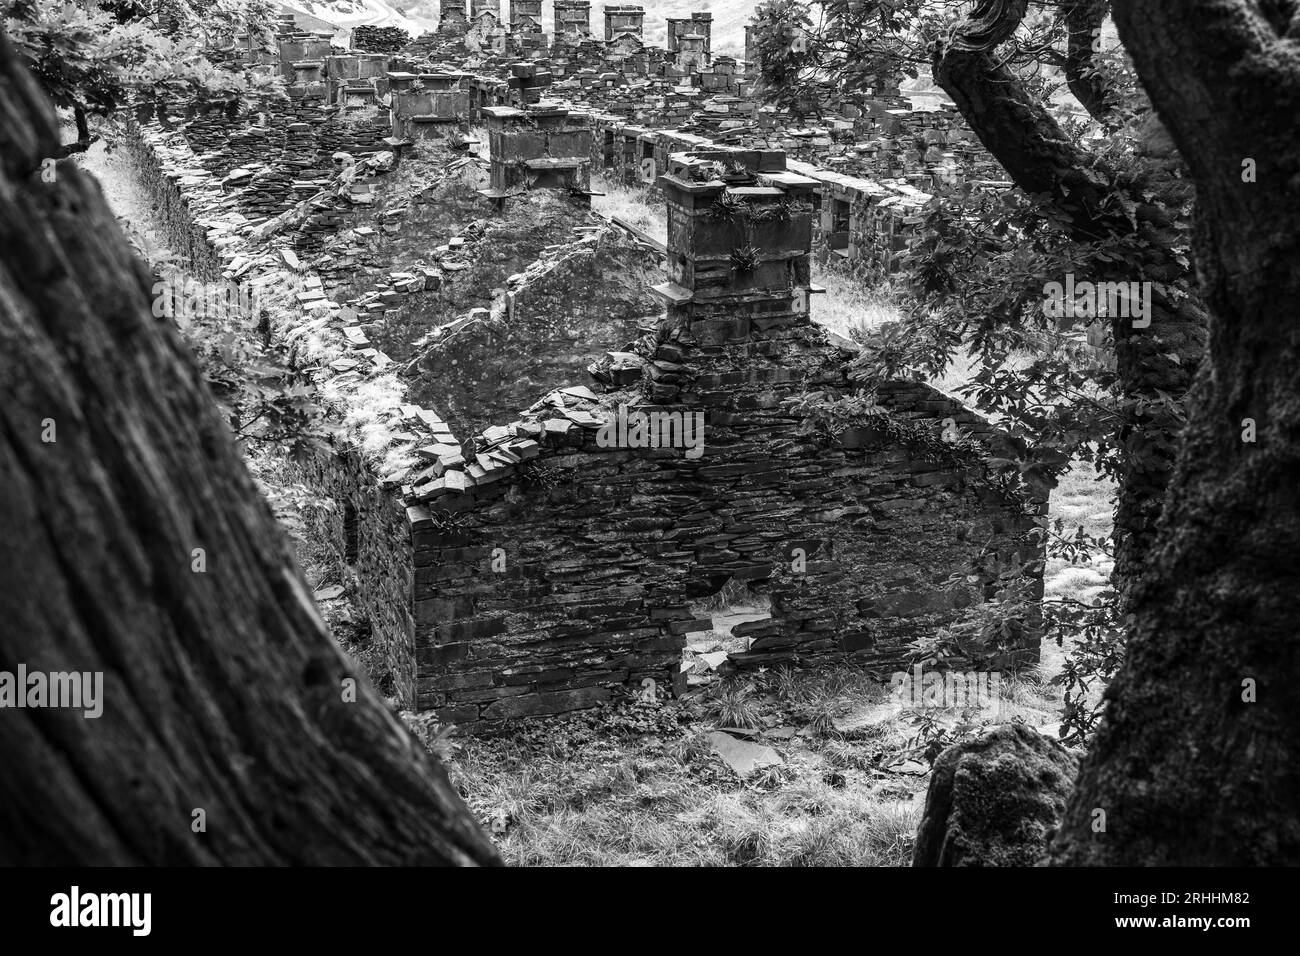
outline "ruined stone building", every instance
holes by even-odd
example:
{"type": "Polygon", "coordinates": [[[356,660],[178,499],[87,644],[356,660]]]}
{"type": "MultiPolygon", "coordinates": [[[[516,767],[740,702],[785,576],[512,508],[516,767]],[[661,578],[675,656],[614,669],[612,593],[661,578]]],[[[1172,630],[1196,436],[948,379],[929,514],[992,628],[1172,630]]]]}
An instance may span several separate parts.
{"type": "Polygon", "coordinates": [[[142,117],[131,148],[168,222],[169,239],[198,275],[287,286],[277,333],[347,426],[347,437],[303,472],[331,507],[318,518],[352,578],[400,702],[463,725],[589,707],[647,679],[680,690],[686,635],[712,626],[691,607],[731,584],[770,601],[770,615],[735,629],[749,646],[731,655],[730,668],[848,660],[892,670],[914,653],[914,641],[961,622],[995,594],[1010,570],[1041,582],[1042,545],[1029,535],[1043,513],[1043,498],[998,480],[988,463],[1010,440],[955,401],[919,382],[880,382],[865,396],[850,367],[859,350],[818,326],[810,258],[848,247],[862,257],[895,253],[902,208],[920,208],[901,184],[881,185],[796,161],[782,149],[723,147],[702,134],[628,124],[626,117],[536,101],[555,77],[546,62],[512,60],[487,76],[424,60],[330,53],[286,33],[296,94],[247,115],[161,103],[167,118],[142,117]],[[668,211],[668,243],[660,249],[591,213],[586,195],[596,168],[613,177],[634,170],[668,211]],[[463,142],[472,124],[487,126],[486,162],[463,142]],[[320,56],[320,74],[301,66],[320,56]]]}
{"type": "MultiPolygon", "coordinates": [[[[401,699],[461,724],[593,705],[627,683],[677,681],[686,633],[711,627],[691,614],[689,604],[736,580],[772,598],[771,619],[741,626],[753,642],[736,666],[855,658],[893,668],[906,660],[910,642],[989,596],[990,578],[971,572],[992,557],[1000,568],[1042,558],[1025,537],[1042,502],[1021,502],[990,479],[981,459],[936,461],[877,425],[866,424],[820,439],[791,401],[809,390],[851,392],[847,350],[810,322],[807,291],[813,181],[785,170],[781,154],[675,154],[662,184],[671,211],[667,280],[654,289],[667,313],[626,351],[612,351],[591,367],[592,381],[542,394],[520,417],[485,428],[474,440],[474,460],[457,459],[460,436],[432,437],[448,453],[411,480],[409,497],[389,505],[389,522],[405,502],[410,569],[406,624],[385,636],[401,699]],[[615,423],[629,418],[654,422],[643,441],[615,423]],[[724,163],[744,165],[733,186],[718,177],[724,163]],[[690,444],[692,421],[701,442],[690,444]]],[[[882,407],[916,427],[935,429],[951,418],[996,443],[994,432],[955,402],[920,384],[890,383],[878,394],[882,407]]]]}

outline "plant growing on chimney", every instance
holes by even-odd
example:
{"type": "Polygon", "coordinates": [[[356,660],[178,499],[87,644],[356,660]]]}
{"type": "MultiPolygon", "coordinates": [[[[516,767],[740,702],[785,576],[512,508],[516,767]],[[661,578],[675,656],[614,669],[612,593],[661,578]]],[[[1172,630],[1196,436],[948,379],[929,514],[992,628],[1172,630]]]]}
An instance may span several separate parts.
{"type": "Polygon", "coordinates": [[[711,219],[724,221],[746,214],[750,209],[748,203],[729,191],[724,191],[713,204],[708,207],[708,214],[711,219]]]}
{"type": "Polygon", "coordinates": [[[751,182],[754,178],[752,173],[740,162],[733,160],[728,160],[724,163],[723,170],[723,178],[732,182],[751,182]]]}
{"type": "Polygon", "coordinates": [[[690,166],[689,170],[692,181],[701,182],[708,182],[721,178],[723,170],[721,164],[716,162],[701,162],[690,166]]]}
{"type": "Polygon", "coordinates": [[[786,199],[781,199],[776,203],[752,208],[749,213],[752,220],[756,222],[776,220],[783,222],[791,220],[793,213],[793,203],[786,199]]]}
{"type": "Polygon", "coordinates": [[[760,251],[749,244],[735,249],[729,254],[732,265],[735,270],[741,272],[753,272],[760,263],[760,251]]]}

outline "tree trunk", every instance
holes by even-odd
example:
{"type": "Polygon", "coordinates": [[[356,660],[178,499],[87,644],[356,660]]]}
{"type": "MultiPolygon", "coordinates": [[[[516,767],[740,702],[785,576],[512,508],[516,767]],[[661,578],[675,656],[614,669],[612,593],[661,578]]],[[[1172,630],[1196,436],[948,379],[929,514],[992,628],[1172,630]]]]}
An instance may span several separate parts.
{"type": "MultiPolygon", "coordinates": [[[[1189,269],[1169,252],[1175,233],[1165,208],[1185,201],[1186,183],[1175,176],[1171,157],[1153,157],[1147,178],[1129,182],[1070,141],[1056,120],[995,55],[996,47],[1010,38],[1025,15],[1028,0],[980,0],[967,20],[957,25],[946,42],[936,45],[933,67],[936,81],[953,99],[968,124],[1017,185],[1027,193],[1046,195],[1069,216],[1074,236],[1082,243],[1137,232],[1149,251],[1142,265],[1119,264],[1114,271],[1078,277],[1092,282],[1133,281],[1140,277],[1172,284],[1189,269]]],[[[1132,583],[1140,577],[1153,544],[1155,528],[1173,466],[1181,420],[1161,402],[1162,395],[1180,399],[1187,391],[1203,349],[1206,318],[1202,304],[1192,297],[1174,301],[1155,290],[1150,327],[1135,330],[1130,319],[1112,319],[1118,373],[1124,397],[1144,405],[1118,437],[1122,462],[1115,525],[1115,583],[1125,601],[1132,583]]],[[[1085,30],[1097,14],[1097,4],[1080,4],[1071,11],[1085,30]]],[[[1094,108],[1105,101],[1105,91],[1090,88],[1094,108]]]]}
{"type": "Polygon", "coordinates": [[[85,109],[79,105],[73,106],[74,120],[79,137],[74,142],[61,145],[53,155],[56,158],[63,158],[87,151],[99,137],[92,136],[89,127],[88,119],[85,109]]]}
{"type": "Polygon", "coordinates": [[[1293,120],[1300,95],[1300,48],[1287,35],[1295,5],[1241,0],[1114,0],[1114,17],[1140,76],[1190,169],[1198,190],[1198,260],[1204,294],[1212,315],[1208,360],[1200,372],[1154,555],[1129,607],[1135,617],[1126,662],[1107,693],[1110,703],[1053,846],[1053,861],[1063,864],[1248,865],[1300,863],[1300,561],[1300,324],[1294,317],[1300,294],[1300,140],[1293,120]],[[1243,181],[1245,160],[1257,162],[1258,182],[1243,181]],[[1245,418],[1257,426],[1256,442],[1243,441],[1245,418]]]}
{"type": "Polygon", "coordinates": [[[5,531],[0,564],[0,670],[103,672],[102,717],[87,718],[81,709],[8,709],[0,714],[0,864],[493,864],[498,858],[435,761],[418,746],[326,633],[281,531],[258,495],[175,327],[150,315],[149,276],[130,250],[95,183],[66,161],[57,166],[57,182],[42,181],[41,159],[58,155],[57,123],[47,101],[0,34],[0,383],[0,477],[5,531]],[[357,682],[356,702],[344,702],[344,679],[357,682]]]}

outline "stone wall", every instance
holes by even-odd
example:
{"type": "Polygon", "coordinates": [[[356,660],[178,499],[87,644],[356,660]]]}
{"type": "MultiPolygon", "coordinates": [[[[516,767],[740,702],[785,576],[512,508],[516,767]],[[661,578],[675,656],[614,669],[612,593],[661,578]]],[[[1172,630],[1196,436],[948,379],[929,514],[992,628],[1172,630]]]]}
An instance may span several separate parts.
{"type": "MultiPolygon", "coordinates": [[[[673,449],[645,452],[600,448],[593,429],[576,423],[553,404],[508,426],[521,458],[541,442],[520,478],[475,485],[471,507],[462,494],[444,496],[414,510],[416,700],[458,723],[571,709],[606,698],[618,685],[650,678],[672,687],[688,632],[710,629],[712,622],[695,620],[688,607],[735,578],[772,597],[772,619],[742,626],[735,632],[755,638],[748,653],[731,658],[743,666],[854,658],[891,670],[907,660],[911,641],[935,631],[985,595],[960,575],[992,549],[1020,558],[1016,509],[969,471],[939,468],[869,430],[826,447],[799,434],[799,418],[765,405],[797,388],[822,385],[827,351],[812,345],[794,362],[759,362],[750,341],[728,353],[749,366],[732,384],[705,379],[729,390],[736,400],[706,408],[706,453],[696,462],[673,449]]],[[[976,426],[955,404],[924,388],[889,396],[894,413],[918,415],[937,426],[945,416],[976,426]]],[[[587,412],[617,398],[644,410],[700,410],[695,401],[656,406],[635,392],[610,394],[600,405],[560,392],[567,412],[587,412]]],[[[683,336],[663,343],[674,358],[694,359],[691,341],[683,336]]]]}
{"type": "Polygon", "coordinates": [[[672,687],[687,633],[711,627],[691,615],[689,605],[735,579],[772,598],[772,617],[737,629],[753,640],[748,652],[731,656],[736,667],[852,658],[893,670],[904,662],[914,641],[955,620],[992,594],[993,580],[981,567],[1041,569],[1041,551],[1024,538],[1043,508],[1042,500],[1023,500],[991,479],[982,458],[1002,440],[988,424],[926,385],[886,382],[877,394],[882,413],[829,439],[812,430],[797,400],[808,392],[852,394],[847,362],[855,355],[812,325],[806,310],[813,182],[783,170],[783,156],[713,151],[672,157],[668,176],[670,281],[655,289],[668,305],[668,315],[628,350],[610,353],[592,367],[595,383],[551,391],[514,421],[485,429],[475,440],[473,461],[414,487],[408,512],[417,558],[414,603],[417,703],[462,724],[591,706],[625,683],[649,678],[672,687]],[[624,409],[702,419],[705,447],[637,447],[602,430],[624,409]],[[984,450],[962,456],[933,452],[940,432],[955,424],[984,450]],[[740,165],[751,174],[730,185],[714,174],[740,165]],[[902,441],[887,422],[905,422],[907,434],[931,437],[902,441]],[[719,217],[719,203],[750,211],[719,217]]]}
{"type": "Polygon", "coordinates": [[[479,308],[443,325],[414,363],[420,377],[412,392],[418,402],[438,408],[460,434],[472,434],[531,402],[536,395],[582,378],[588,365],[600,358],[611,344],[617,347],[637,339],[640,325],[656,321],[658,305],[648,293],[650,283],[658,280],[657,256],[625,237],[620,229],[590,227],[574,241],[543,251],[539,259],[523,272],[510,277],[506,291],[487,308],[479,308]]]}
{"type": "Polygon", "coordinates": [[[410,691],[416,684],[417,673],[414,652],[413,590],[416,567],[407,518],[392,485],[385,484],[354,447],[346,447],[332,456],[323,454],[302,464],[302,478],[325,499],[328,509],[308,509],[304,514],[310,538],[332,545],[336,566],[355,582],[351,599],[369,622],[373,639],[379,640],[388,684],[379,689],[386,695],[396,696],[403,707],[411,708],[417,704],[410,691]]]}

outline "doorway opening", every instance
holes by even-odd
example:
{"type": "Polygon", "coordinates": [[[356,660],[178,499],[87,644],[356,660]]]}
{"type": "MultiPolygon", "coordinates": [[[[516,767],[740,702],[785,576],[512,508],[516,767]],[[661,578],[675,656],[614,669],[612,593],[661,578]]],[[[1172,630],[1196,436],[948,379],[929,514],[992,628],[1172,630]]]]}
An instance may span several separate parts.
{"type": "Polygon", "coordinates": [[[771,598],[767,595],[751,590],[746,581],[730,578],[713,594],[694,602],[689,608],[699,623],[700,630],[689,632],[682,656],[682,671],[686,674],[687,691],[718,682],[730,670],[727,666],[730,654],[747,652],[754,639],[744,633],[744,625],[771,619],[771,598]]]}

